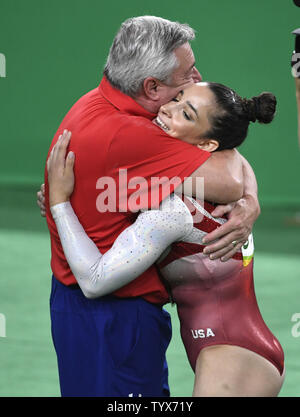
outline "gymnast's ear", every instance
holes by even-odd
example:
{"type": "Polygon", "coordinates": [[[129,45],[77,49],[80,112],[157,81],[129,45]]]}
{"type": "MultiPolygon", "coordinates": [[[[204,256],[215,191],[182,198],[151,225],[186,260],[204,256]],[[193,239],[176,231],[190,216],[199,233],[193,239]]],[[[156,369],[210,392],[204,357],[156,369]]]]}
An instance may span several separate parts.
{"type": "Polygon", "coordinates": [[[196,146],[201,149],[209,152],[213,152],[217,150],[219,147],[219,143],[217,140],[211,139],[201,139],[199,143],[196,146]]]}

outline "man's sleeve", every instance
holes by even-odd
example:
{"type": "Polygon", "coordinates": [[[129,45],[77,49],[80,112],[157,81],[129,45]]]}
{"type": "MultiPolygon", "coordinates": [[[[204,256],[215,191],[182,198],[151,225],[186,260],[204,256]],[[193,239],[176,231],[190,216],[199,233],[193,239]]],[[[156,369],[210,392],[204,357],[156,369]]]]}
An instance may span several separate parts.
{"type": "Polygon", "coordinates": [[[142,209],[157,209],[161,201],[169,195],[189,176],[210,157],[210,153],[168,135],[150,121],[137,117],[131,117],[130,123],[123,124],[111,143],[106,166],[106,172],[115,179],[118,186],[118,197],[119,209],[126,211],[138,211],[142,209]]]}

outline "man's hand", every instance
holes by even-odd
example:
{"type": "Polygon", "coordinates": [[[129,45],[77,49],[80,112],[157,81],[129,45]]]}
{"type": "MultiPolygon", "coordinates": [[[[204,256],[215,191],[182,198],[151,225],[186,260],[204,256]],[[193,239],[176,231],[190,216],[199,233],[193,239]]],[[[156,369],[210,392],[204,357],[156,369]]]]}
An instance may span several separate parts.
{"type": "Polygon", "coordinates": [[[40,209],[40,213],[42,217],[45,217],[46,215],[45,198],[45,183],[41,184],[40,190],[37,193],[37,205],[38,205],[40,209]]]}
{"type": "Polygon", "coordinates": [[[228,213],[228,220],[226,223],[207,235],[202,242],[209,245],[204,250],[204,254],[210,254],[211,259],[221,258],[224,262],[231,258],[244,244],[247,240],[251,232],[253,225],[260,213],[260,207],[257,199],[252,195],[247,195],[235,203],[218,206],[211,214],[215,217],[220,217],[228,213]],[[215,243],[210,243],[217,240],[219,240],[215,243]]]}

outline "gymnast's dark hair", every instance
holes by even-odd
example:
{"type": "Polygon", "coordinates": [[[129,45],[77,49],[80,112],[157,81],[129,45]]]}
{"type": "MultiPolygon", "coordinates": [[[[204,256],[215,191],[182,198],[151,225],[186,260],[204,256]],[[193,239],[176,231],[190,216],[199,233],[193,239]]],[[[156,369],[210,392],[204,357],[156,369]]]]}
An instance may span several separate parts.
{"type": "Polygon", "coordinates": [[[240,145],[245,139],[247,135],[250,122],[257,122],[266,124],[271,122],[274,117],[277,103],[276,98],[272,93],[264,92],[257,96],[250,99],[242,98],[233,90],[221,84],[210,82],[207,85],[214,94],[217,105],[217,111],[208,115],[212,126],[209,131],[205,133],[205,138],[209,138],[218,140],[219,144],[218,152],[224,149],[231,149],[240,145]]]}

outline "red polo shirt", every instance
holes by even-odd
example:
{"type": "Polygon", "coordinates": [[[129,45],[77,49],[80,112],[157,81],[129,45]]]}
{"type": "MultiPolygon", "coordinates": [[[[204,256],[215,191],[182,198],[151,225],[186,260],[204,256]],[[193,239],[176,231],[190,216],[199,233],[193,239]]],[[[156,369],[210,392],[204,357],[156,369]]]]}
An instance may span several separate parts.
{"type": "MultiPolygon", "coordinates": [[[[64,118],[52,142],[49,152],[65,128],[72,132],[70,148],[75,154],[75,188],[71,198],[71,203],[83,227],[102,253],[106,252],[112,245],[117,236],[135,220],[137,214],[132,205],[133,201],[141,208],[142,203],[146,208],[148,203],[141,197],[137,197],[137,191],[144,188],[144,192],[152,198],[150,185],[154,177],[179,177],[181,182],[209,158],[210,154],[191,145],[169,136],[152,122],[155,115],[147,111],[132,99],[111,86],[105,76],[98,87],[85,95],[76,102],[64,118]],[[118,188],[120,182],[128,184],[119,194],[118,188]]],[[[153,303],[162,304],[168,302],[168,295],[158,276],[156,266],[152,266],[134,281],[114,293],[116,296],[125,297],[141,296],[153,303]]],[[[56,227],[49,209],[47,173],[45,169],[46,203],[47,221],[51,239],[51,266],[53,273],[58,280],[66,285],[75,284],[76,280],[65,258],[56,227]]],[[[159,202],[174,190],[174,186],[160,189],[159,202]]]]}

